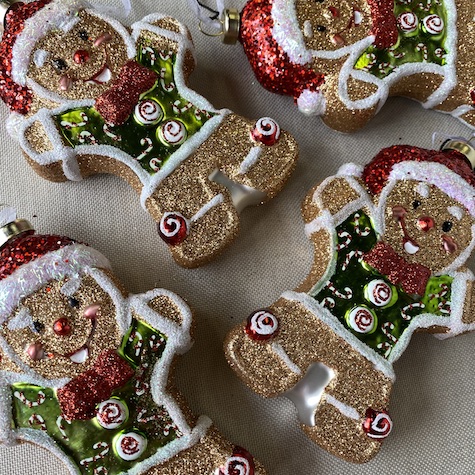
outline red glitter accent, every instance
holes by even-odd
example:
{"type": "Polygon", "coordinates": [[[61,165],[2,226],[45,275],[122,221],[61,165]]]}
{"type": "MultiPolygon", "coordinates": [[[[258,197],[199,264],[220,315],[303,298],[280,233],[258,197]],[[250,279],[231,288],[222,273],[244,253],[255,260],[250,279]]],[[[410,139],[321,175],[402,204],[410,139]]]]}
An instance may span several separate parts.
{"type": "Polygon", "coordinates": [[[66,237],[51,235],[41,236],[43,235],[34,235],[34,231],[29,231],[22,234],[18,237],[8,242],[1,248],[0,255],[0,279],[3,279],[11,275],[16,269],[22,265],[35,260],[43,256],[47,253],[60,249],[75,242],[66,237]]]}
{"type": "Polygon", "coordinates": [[[371,250],[364,254],[363,258],[364,262],[368,264],[388,279],[392,284],[401,286],[405,292],[409,294],[424,295],[428,279],[431,277],[431,270],[420,264],[415,264],[407,262],[404,258],[400,256],[387,244],[380,242],[375,245],[371,250]]]}
{"type": "Polygon", "coordinates": [[[253,312],[248,318],[245,328],[246,333],[252,340],[259,341],[266,341],[271,339],[275,337],[279,329],[279,325],[274,323],[274,321],[271,317],[275,316],[268,310],[264,309],[253,312]],[[259,315],[263,317],[259,322],[261,326],[265,326],[272,327],[272,332],[266,333],[260,333],[256,328],[256,315],[259,315]]]}
{"type": "Polygon", "coordinates": [[[383,439],[387,437],[391,431],[392,427],[392,422],[390,417],[387,411],[377,411],[371,408],[368,408],[365,415],[365,419],[363,423],[363,430],[369,437],[379,439],[383,439]],[[377,417],[378,421],[376,422],[377,417]]]}
{"type": "Polygon", "coordinates": [[[73,59],[76,64],[82,64],[90,60],[90,55],[88,51],[84,50],[78,50],[78,52],[77,50],[73,56],[73,59]]]}
{"type": "Polygon", "coordinates": [[[324,75],[313,71],[310,65],[304,66],[292,63],[287,55],[272,36],[273,20],[271,15],[272,5],[272,0],[252,0],[247,3],[242,12],[241,19],[240,40],[256,77],[263,87],[273,92],[291,96],[297,99],[305,89],[316,93],[324,82],[324,75]]]}
{"type": "Polygon", "coordinates": [[[92,369],[85,372],[72,380],[63,387],[57,391],[58,400],[64,417],[69,420],[85,420],[92,419],[96,414],[96,405],[110,398],[113,391],[125,385],[134,375],[134,371],[130,365],[115,352],[117,351],[109,349],[102,352],[98,357],[92,369]]]}
{"type": "Polygon", "coordinates": [[[394,0],[368,0],[368,3],[371,9],[371,20],[373,21],[373,25],[371,28],[371,34],[375,36],[374,45],[378,48],[384,49],[389,48],[397,43],[399,35],[397,27],[397,19],[394,15],[394,0]]]}
{"type": "Polygon", "coordinates": [[[456,173],[468,182],[471,186],[475,187],[475,176],[466,158],[459,152],[450,150],[440,151],[431,150],[405,145],[397,145],[381,150],[364,169],[362,177],[370,192],[374,194],[379,194],[386,184],[392,169],[393,165],[405,161],[432,162],[443,164],[450,170],[456,173]]]}
{"type": "Polygon", "coordinates": [[[118,79],[115,80],[111,88],[104,93],[96,100],[95,107],[107,123],[116,125],[121,125],[126,121],[133,111],[139,99],[140,95],[153,87],[158,78],[157,74],[153,71],[141,65],[135,61],[131,60],[124,65],[121,70],[118,79]]]}
{"type": "Polygon", "coordinates": [[[67,318],[63,317],[55,321],[53,325],[53,330],[56,335],[61,336],[68,336],[71,332],[72,329],[69,321],[67,318]]]}
{"type": "Polygon", "coordinates": [[[25,21],[31,17],[38,11],[53,0],[38,0],[27,4],[20,3],[12,5],[6,16],[5,22],[6,26],[0,46],[0,96],[10,109],[20,114],[25,115],[29,112],[33,98],[33,93],[28,87],[20,85],[14,82],[11,76],[12,64],[13,47],[18,36],[23,32],[25,21]]]}

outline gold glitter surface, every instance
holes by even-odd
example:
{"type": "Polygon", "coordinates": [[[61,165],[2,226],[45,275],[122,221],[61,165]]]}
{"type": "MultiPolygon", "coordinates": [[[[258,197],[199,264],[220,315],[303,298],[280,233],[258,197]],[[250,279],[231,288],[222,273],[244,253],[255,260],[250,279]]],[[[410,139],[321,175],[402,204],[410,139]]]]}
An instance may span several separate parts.
{"type": "MultiPolygon", "coordinates": [[[[221,436],[216,428],[212,426],[200,442],[192,447],[181,452],[168,461],[145,472],[145,475],[174,475],[179,474],[210,475],[211,467],[218,468],[225,465],[226,459],[232,456],[234,447],[221,436]]],[[[265,475],[265,471],[260,463],[255,461],[256,466],[255,475],[265,475]]]]}
{"type": "Polygon", "coordinates": [[[467,282],[467,295],[464,307],[463,315],[462,319],[463,323],[467,324],[471,324],[475,323],[475,295],[473,282],[467,282]]]}
{"type": "Polygon", "coordinates": [[[345,178],[338,177],[326,184],[325,188],[320,192],[323,208],[329,211],[333,215],[342,210],[345,206],[359,197],[357,193],[349,184],[345,178]]]}
{"type": "Polygon", "coordinates": [[[295,5],[299,26],[304,35],[305,44],[309,49],[330,51],[339,49],[343,45],[337,45],[333,39],[335,35],[339,35],[344,42],[343,46],[353,44],[369,35],[372,26],[371,11],[368,3],[363,0],[341,0],[333,6],[338,8],[339,16],[333,16],[330,10],[328,2],[323,2],[303,0],[296,0],[295,5]],[[348,27],[353,24],[352,22],[353,16],[356,9],[362,14],[362,21],[360,25],[348,27]]]}
{"type": "Polygon", "coordinates": [[[427,73],[422,73],[420,74],[401,77],[397,82],[393,83],[390,89],[390,96],[404,96],[424,103],[439,87],[442,84],[443,78],[439,75],[427,73]]]}
{"type": "Polygon", "coordinates": [[[168,296],[162,295],[154,298],[148,302],[149,307],[159,314],[165,316],[169,319],[178,324],[182,323],[183,319],[178,307],[168,296]]]}
{"type": "Polygon", "coordinates": [[[362,426],[362,420],[356,420],[347,418],[335,407],[327,403],[321,403],[316,413],[316,426],[312,427],[302,425],[301,427],[308,437],[329,452],[350,462],[355,463],[365,463],[372,459],[377,453],[381,446],[381,442],[370,438],[364,433],[362,426]]]}
{"type": "Polygon", "coordinates": [[[41,122],[35,121],[25,132],[25,137],[28,141],[31,147],[34,149],[36,153],[43,153],[49,151],[53,149],[52,145],[41,122]]]}
{"type": "Polygon", "coordinates": [[[13,313],[11,319],[22,309],[28,310],[34,322],[43,325],[38,333],[31,328],[26,328],[12,331],[7,328],[8,321],[4,323],[0,329],[2,335],[18,356],[36,372],[49,379],[67,377],[74,377],[91,368],[99,354],[106,349],[117,349],[120,343],[121,337],[116,320],[116,309],[110,297],[96,282],[92,277],[87,275],[82,277],[81,287],[73,296],[79,303],[79,307],[75,308],[70,305],[67,297],[61,293],[61,288],[66,281],[52,281],[36,292],[24,298],[13,313]],[[33,362],[26,352],[28,346],[37,342],[41,343],[46,353],[51,353],[53,357],[33,362]],[[73,363],[67,355],[79,349],[86,343],[89,349],[89,357],[84,364],[73,363]],[[57,336],[53,330],[53,325],[60,318],[67,318],[71,326],[71,334],[67,336],[57,336]],[[95,303],[100,304],[100,310],[94,331],[91,321],[83,316],[86,307],[95,303]]]}
{"type": "Polygon", "coordinates": [[[434,185],[429,185],[430,194],[428,198],[423,198],[416,190],[420,182],[412,180],[399,181],[388,196],[385,208],[386,212],[385,221],[385,230],[383,239],[400,255],[410,262],[424,265],[436,273],[452,263],[467,247],[472,238],[471,227],[474,223],[474,220],[461,204],[448,196],[434,185]],[[404,251],[403,244],[403,232],[398,222],[393,216],[392,210],[394,206],[401,206],[406,209],[405,224],[409,237],[417,243],[420,248],[416,254],[409,254],[404,251]],[[455,241],[457,248],[451,255],[444,250],[442,238],[445,234],[455,241]],[[434,221],[434,227],[428,231],[422,231],[417,224],[420,217],[431,217],[434,221]],[[464,211],[462,218],[458,220],[447,209],[451,206],[456,206],[464,211]],[[450,232],[443,232],[442,227],[444,222],[453,223],[450,232]],[[415,210],[413,205],[415,200],[421,203],[415,210]]]}
{"type": "Polygon", "coordinates": [[[114,30],[112,26],[103,20],[90,14],[83,10],[78,13],[81,19],[69,32],[64,32],[58,29],[50,32],[36,44],[35,50],[43,50],[49,53],[48,58],[40,68],[32,60],[30,64],[27,75],[45,88],[54,92],[67,99],[81,99],[98,97],[110,87],[110,83],[100,84],[88,80],[96,76],[106,65],[111,71],[113,78],[117,77],[120,70],[127,60],[127,52],[125,43],[119,33],[114,30]],[[85,51],[89,54],[89,61],[78,64],[74,61],[74,55],[78,50],[85,51]],[[67,92],[59,88],[60,81],[62,76],[66,76],[72,80],[72,86],[67,92]],[[93,46],[94,40],[107,33],[113,38],[98,47],[93,46]],[[84,31],[88,33],[89,39],[82,39],[80,33],[84,31]],[[65,66],[61,69],[57,66],[58,60],[63,61],[65,66]]]}

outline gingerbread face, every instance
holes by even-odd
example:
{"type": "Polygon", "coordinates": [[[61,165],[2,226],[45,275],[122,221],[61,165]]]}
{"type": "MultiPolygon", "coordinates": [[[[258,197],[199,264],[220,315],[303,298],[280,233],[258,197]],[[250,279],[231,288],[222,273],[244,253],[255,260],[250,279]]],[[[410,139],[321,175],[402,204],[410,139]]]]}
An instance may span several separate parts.
{"type": "Polygon", "coordinates": [[[474,223],[473,217],[468,213],[466,209],[434,185],[430,185],[412,180],[397,183],[388,195],[385,205],[385,224],[384,241],[391,245],[395,251],[410,262],[424,265],[433,271],[437,272],[451,265],[458,256],[467,249],[472,239],[471,229],[474,223]]]}
{"type": "Polygon", "coordinates": [[[354,43],[366,37],[369,33],[371,25],[371,15],[369,4],[365,1],[345,1],[335,2],[327,0],[318,0],[314,2],[310,2],[303,0],[296,0],[295,5],[297,17],[307,48],[313,50],[319,50],[332,51],[354,43]]]}
{"type": "Polygon", "coordinates": [[[55,30],[51,31],[37,43],[32,61],[29,67],[27,76],[46,89],[58,94],[62,97],[69,99],[83,99],[98,96],[109,88],[112,80],[117,77],[120,69],[127,59],[127,51],[123,37],[106,21],[84,10],[80,10],[77,16],[79,20],[69,31],[55,30]]]}
{"type": "Polygon", "coordinates": [[[71,280],[51,282],[33,294],[26,297],[7,321],[1,327],[2,335],[22,361],[42,376],[73,377],[89,369],[102,351],[117,348],[121,339],[116,319],[116,310],[111,298],[97,283],[91,276],[84,276],[74,293],[69,292],[71,280]]]}

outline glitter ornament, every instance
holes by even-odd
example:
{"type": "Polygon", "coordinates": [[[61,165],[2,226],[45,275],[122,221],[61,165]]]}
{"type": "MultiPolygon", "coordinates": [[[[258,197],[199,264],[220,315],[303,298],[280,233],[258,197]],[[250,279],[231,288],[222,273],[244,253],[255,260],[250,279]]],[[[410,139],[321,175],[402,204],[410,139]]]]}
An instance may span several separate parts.
{"type": "MultiPolygon", "coordinates": [[[[339,131],[352,132],[364,126],[379,110],[389,96],[404,96],[421,102],[425,108],[433,108],[453,115],[475,129],[475,114],[471,92],[473,88],[473,43],[472,24],[475,13],[475,4],[461,0],[340,0],[336,1],[294,0],[249,0],[239,16],[235,10],[225,10],[222,15],[223,35],[225,43],[241,42],[258,81],[269,91],[293,97],[298,107],[304,114],[321,116],[326,125],[339,131]]],[[[197,0],[189,0],[193,6],[197,0]]]]}
{"type": "Polygon", "coordinates": [[[106,258],[90,247],[68,238],[37,235],[26,220],[8,221],[16,216],[9,211],[0,211],[0,264],[2,271],[0,275],[0,440],[7,445],[29,442],[50,450],[65,463],[65,473],[77,475],[104,474],[108,475],[158,473],[168,475],[191,473],[204,474],[218,473],[264,475],[264,468],[245,451],[237,452],[235,447],[223,438],[207,417],[194,417],[173,385],[170,369],[177,356],[190,349],[192,317],[190,310],[178,296],[166,290],[156,289],[140,295],[127,295],[112,272],[106,258]]]}
{"type": "MultiPolygon", "coordinates": [[[[275,121],[266,118],[256,135],[256,122],[245,119],[226,109],[218,110],[188,86],[188,79],[194,68],[193,47],[188,30],[176,20],[166,15],[152,14],[126,28],[117,21],[82,0],[36,0],[26,3],[16,3],[3,10],[5,29],[0,46],[0,96],[11,111],[7,124],[8,130],[18,142],[36,172],[51,181],[79,180],[97,173],[112,173],[124,178],[140,193],[142,207],[149,212],[158,225],[168,213],[179,213],[187,222],[187,232],[182,241],[172,243],[165,239],[175,260],[184,267],[196,267],[209,261],[231,243],[238,231],[240,211],[247,206],[262,203],[277,195],[292,171],[298,154],[296,142],[288,133],[281,131],[275,121]]],[[[9,0],[3,0],[0,5],[10,5],[9,0]]]]}
{"type": "Polygon", "coordinates": [[[465,266],[475,246],[475,149],[470,142],[450,138],[439,151],[399,144],[382,150],[364,167],[353,164],[345,164],[335,176],[329,177],[309,193],[303,204],[305,230],[314,245],[315,255],[311,272],[295,291],[287,291],[267,309],[258,311],[230,332],[225,343],[226,356],[231,366],[249,387],[265,397],[285,396],[295,404],[302,429],[310,439],[333,454],[355,463],[368,462],[379,450],[382,442],[390,433],[393,423],[387,411],[394,378],[393,364],[405,350],[414,332],[425,330],[442,339],[475,330],[474,296],[472,283],[475,277],[465,266]]]}

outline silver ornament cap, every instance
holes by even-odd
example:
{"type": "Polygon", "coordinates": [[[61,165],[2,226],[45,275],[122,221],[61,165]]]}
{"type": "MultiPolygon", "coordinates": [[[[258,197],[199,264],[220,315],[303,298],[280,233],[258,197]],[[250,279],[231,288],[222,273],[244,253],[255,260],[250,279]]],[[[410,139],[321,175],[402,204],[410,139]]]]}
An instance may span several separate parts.
{"type": "Polygon", "coordinates": [[[11,7],[16,3],[21,3],[21,1],[19,0],[0,0],[0,34],[2,34],[5,29],[6,25],[6,16],[11,7]]]}
{"type": "Polygon", "coordinates": [[[441,147],[441,150],[454,150],[459,152],[466,157],[467,161],[471,164],[472,170],[475,170],[475,149],[473,145],[468,141],[462,138],[455,137],[445,141],[441,147]]]}

